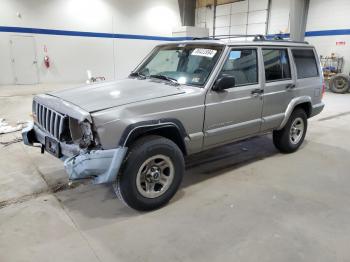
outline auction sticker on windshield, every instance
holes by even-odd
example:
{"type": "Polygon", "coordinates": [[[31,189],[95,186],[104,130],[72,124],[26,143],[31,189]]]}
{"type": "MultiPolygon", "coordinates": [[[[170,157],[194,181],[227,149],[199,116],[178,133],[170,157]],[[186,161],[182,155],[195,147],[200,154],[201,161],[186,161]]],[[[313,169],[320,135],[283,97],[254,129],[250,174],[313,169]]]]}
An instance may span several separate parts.
{"type": "Polygon", "coordinates": [[[214,56],[217,52],[217,50],[209,49],[199,48],[195,48],[197,49],[194,49],[192,53],[191,54],[191,55],[198,56],[210,57],[210,58],[214,57],[214,56]]]}

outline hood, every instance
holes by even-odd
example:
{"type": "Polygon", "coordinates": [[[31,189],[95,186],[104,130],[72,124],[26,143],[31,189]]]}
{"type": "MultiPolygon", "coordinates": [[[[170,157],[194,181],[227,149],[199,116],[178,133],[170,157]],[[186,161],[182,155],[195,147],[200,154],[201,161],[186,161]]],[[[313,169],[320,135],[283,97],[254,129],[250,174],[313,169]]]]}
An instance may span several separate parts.
{"type": "Polygon", "coordinates": [[[179,87],[166,84],[163,82],[158,82],[151,80],[126,79],[113,82],[89,85],[49,93],[49,95],[59,98],[78,106],[88,112],[93,112],[105,109],[132,103],[179,94],[186,92],[179,87]]]}

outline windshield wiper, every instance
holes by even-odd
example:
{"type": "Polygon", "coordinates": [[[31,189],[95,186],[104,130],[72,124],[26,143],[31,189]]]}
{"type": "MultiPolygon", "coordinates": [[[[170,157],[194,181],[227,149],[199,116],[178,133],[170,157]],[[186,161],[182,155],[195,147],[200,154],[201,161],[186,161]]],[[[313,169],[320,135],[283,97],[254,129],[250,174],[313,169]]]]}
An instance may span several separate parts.
{"type": "Polygon", "coordinates": [[[139,72],[133,72],[129,74],[129,77],[139,77],[141,79],[146,79],[146,76],[143,74],[139,72]]]}
{"type": "Polygon", "coordinates": [[[177,80],[177,79],[170,77],[169,77],[165,75],[158,74],[156,75],[150,75],[151,78],[155,78],[163,80],[165,80],[172,83],[176,85],[180,85],[178,81],[177,80]]]}

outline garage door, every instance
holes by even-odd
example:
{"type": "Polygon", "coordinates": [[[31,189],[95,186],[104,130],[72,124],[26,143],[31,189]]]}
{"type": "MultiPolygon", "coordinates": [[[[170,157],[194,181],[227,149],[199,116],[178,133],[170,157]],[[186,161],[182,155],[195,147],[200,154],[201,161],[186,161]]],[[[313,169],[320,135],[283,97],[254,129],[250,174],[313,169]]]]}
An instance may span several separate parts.
{"type": "Polygon", "coordinates": [[[267,29],[268,11],[269,0],[247,0],[243,1],[235,2],[234,3],[222,5],[217,6],[216,10],[215,23],[215,35],[219,35],[252,34],[266,34],[267,29]]]}

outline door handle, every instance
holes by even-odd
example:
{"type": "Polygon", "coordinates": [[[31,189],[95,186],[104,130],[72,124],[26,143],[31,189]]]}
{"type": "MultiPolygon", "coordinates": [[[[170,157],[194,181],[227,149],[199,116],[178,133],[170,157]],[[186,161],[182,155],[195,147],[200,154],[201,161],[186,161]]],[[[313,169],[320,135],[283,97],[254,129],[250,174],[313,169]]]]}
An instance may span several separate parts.
{"type": "Polygon", "coordinates": [[[264,90],[262,89],[255,89],[251,91],[251,94],[256,97],[257,96],[258,96],[264,93],[264,90]]]}
{"type": "Polygon", "coordinates": [[[286,87],[286,89],[292,89],[296,87],[296,85],[294,84],[287,84],[286,87]]]}

